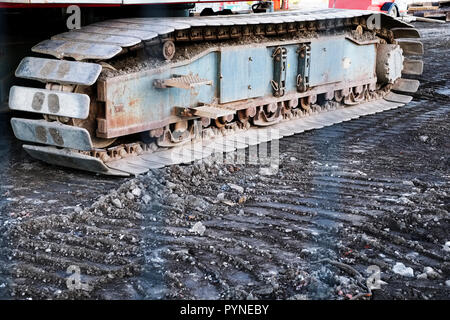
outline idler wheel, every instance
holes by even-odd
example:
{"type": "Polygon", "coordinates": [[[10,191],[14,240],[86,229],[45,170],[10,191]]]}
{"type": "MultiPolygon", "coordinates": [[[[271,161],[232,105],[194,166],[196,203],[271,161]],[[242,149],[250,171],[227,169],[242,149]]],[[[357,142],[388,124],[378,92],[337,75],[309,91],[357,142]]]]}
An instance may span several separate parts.
{"type": "Polygon", "coordinates": [[[164,59],[168,60],[172,60],[172,59],[174,56],[176,51],[174,42],[169,40],[166,41],[162,43],[162,54],[164,58],[164,59]]]}

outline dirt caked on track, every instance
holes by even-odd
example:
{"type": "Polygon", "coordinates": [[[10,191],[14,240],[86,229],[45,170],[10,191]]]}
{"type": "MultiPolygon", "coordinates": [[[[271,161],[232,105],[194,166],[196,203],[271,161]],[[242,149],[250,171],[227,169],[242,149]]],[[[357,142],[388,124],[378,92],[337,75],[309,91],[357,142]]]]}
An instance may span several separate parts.
{"type": "Polygon", "coordinates": [[[1,160],[4,167],[1,171],[0,200],[0,297],[13,299],[40,298],[103,298],[260,299],[448,299],[450,295],[450,254],[449,177],[450,93],[449,30],[446,25],[417,24],[425,46],[425,72],[420,78],[421,86],[412,103],[407,106],[279,140],[279,166],[218,164],[209,159],[190,165],[172,166],[132,179],[112,179],[49,166],[28,158],[11,135],[6,115],[2,116],[1,160]],[[380,289],[369,290],[366,280],[372,273],[366,271],[370,265],[381,271],[380,289]],[[81,278],[69,273],[79,269],[81,278]]]}

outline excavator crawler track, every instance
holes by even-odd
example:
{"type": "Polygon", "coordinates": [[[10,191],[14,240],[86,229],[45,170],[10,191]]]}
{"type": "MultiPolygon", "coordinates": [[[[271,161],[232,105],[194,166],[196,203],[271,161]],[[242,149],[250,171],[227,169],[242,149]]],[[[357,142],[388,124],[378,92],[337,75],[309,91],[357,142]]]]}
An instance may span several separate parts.
{"type": "Polygon", "coordinates": [[[317,11],[292,11],[263,14],[178,18],[127,18],[100,22],[57,35],[36,45],[32,50],[54,58],[25,58],[17,68],[16,76],[45,83],[45,88],[12,87],[10,97],[10,109],[43,114],[43,120],[11,119],[16,138],[41,145],[24,145],[24,149],[34,158],[53,164],[102,174],[122,176],[143,174],[149,170],[182,163],[188,163],[216,154],[244,149],[266,142],[402,106],[412,101],[409,95],[417,91],[420,83],[412,77],[422,74],[423,64],[419,57],[424,53],[419,34],[412,26],[385,15],[363,11],[330,9],[317,11]],[[115,139],[146,131],[153,142],[149,143],[145,139],[124,143],[115,139]],[[121,68],[122,64],[133,58],[137,64],[121,68]],[[259,82],[269,73],[274,75],[266,84],[259,82]],[[371,28],[371,19],[380,25],[371,28]],[[342,70],[348,73],[343,78],[342,70]]]}

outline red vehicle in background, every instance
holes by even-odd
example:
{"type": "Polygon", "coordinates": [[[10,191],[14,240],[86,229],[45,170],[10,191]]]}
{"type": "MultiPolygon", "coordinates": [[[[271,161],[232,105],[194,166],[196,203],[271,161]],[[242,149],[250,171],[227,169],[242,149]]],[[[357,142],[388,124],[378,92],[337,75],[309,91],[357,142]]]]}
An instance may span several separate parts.
{"type": "Polygon", "coordinates": [[[386,13],[392,16],[397,17],[406,13],[407,1],[405,0],[402,1],[388,0],[329,0],[329,8],[353,9],[362,10],[366,10],[381,11],[386,13]]]}

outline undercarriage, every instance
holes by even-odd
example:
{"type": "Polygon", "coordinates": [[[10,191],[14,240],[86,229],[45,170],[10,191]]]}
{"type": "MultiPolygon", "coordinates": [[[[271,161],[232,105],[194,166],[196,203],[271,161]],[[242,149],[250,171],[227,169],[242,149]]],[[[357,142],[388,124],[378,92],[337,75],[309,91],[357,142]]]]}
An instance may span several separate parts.
{"type": "Polygon", "coordinates": [[[34,46],[33,51],[46,57],[29,57],[22,60],[16,72],[17,77],[42,82],[41,88],[11,87],[9,106],[13,110],[42,114],[42,120],[13,118],[11,122],[16,137],[35,145],[24,145],[24,149],[33,157],[51,164],[109,175],[137,175],[152,169],[174,164],[187,163],[215,154],[242,149],[272,140],[402,106],[412,99],[408,94],[416,92],[420,83],[412,77],[422,74],[423,64],[419,57],[424,53],[418,32],[409,25],[386,15],[362,11],[329,9],[318,11],[291,11],[266,14],[173,18],[126,18],[99,22],[55,36],[34,46]]]}

